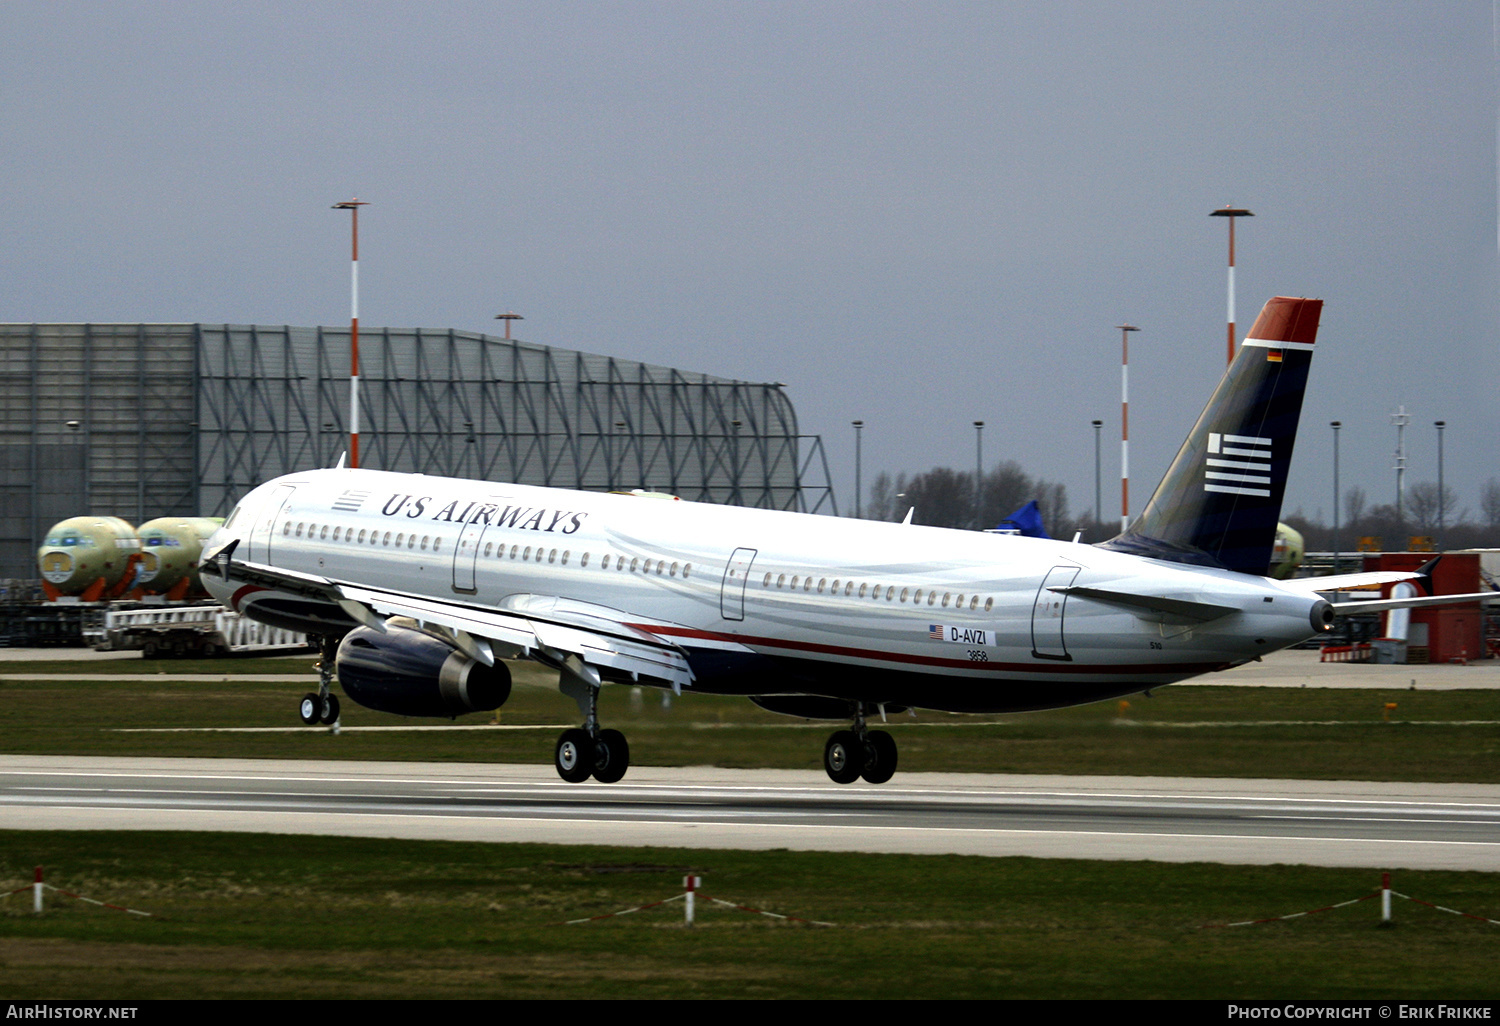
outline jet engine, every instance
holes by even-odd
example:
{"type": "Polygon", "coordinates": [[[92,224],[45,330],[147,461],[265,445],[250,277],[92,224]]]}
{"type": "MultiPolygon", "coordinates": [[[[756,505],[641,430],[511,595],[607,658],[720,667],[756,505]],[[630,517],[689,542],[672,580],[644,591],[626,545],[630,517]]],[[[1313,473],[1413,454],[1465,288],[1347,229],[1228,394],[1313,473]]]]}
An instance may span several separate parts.
{"type": "Polygon", "coordinates": [[[463,713],[496,710],[509,698],[512,676],[502,661],[488,667],[470,657],[440,635],[419,628],[399,626],[391,622],[384,633],[365,627],[356,628],[344,636],[336,656],[337,676],[346,694],[361,705],[380,711],[409,716],[455,717],[463,713]]]}

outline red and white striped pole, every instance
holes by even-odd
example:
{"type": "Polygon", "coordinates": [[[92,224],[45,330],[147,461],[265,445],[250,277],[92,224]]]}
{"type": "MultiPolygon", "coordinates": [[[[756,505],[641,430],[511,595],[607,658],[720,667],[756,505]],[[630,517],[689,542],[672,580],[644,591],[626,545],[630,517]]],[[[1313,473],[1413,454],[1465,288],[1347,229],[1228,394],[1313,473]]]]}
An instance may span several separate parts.
{"type": "Polygon", "coordinates": [[[1128,485],[1129,481],[1128,462],[1128,333],[1141,330],[1137,327],[1129,324],[1117,325],[1122,333],[1122,445],[1121,454],[1122,500],[1121,529],[1122,533],[1129,528],[1129,508],[1128,485]]]}
{"type": "Polygon", "coordinates": [[[1382,923],[1389,923],[1391,920],[1391,896],[1390,873],[1387,871],[1382,873],[1382,894],[1381,898],[1382,914],[1382,923]]]}
{"type": "Polygon", "coordinates": [[[1232,364],[1235,352],[1235,218],[1254,216],[1251,210],[1228,206],[1214,211],[1209,215],[1228,218],[1229,229],[1228,240],[1227,342],[1227,364],[1232,364]]]}
{"type": "Polygon", "coordinates": [[[359,361],[358,338],[358,208],[369,203],[355,199],[334,204],[333,209],[347,209],[352,213],[351,230],[352,247],[351,296],[351,374],[350,397],[350,451],[347,465],[352,468],[359,468],[359,361]]]}
{"type": "Polygon", "coordinates": [[[35,867],[34,876],[33,892],[34,904],[34,913],[41,914],[43,910],[43,867],[39,865],[35,867]]]}

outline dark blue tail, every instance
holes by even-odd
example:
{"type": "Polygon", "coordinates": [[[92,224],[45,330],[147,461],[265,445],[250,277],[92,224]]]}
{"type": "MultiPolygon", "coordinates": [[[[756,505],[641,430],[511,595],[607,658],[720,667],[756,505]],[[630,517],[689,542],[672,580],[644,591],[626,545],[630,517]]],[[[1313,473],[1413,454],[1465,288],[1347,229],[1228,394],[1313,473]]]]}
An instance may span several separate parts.
{"type": "Polygon", "coordinates": [[[1265,575],[1269,566],[1323,301],[1276,296],[1265,305],[1236,357],[1141,515],[1121,535],[1101,543],[1101,547],[1177,562],[1218,567],[1249,574],[1265,575]]]}

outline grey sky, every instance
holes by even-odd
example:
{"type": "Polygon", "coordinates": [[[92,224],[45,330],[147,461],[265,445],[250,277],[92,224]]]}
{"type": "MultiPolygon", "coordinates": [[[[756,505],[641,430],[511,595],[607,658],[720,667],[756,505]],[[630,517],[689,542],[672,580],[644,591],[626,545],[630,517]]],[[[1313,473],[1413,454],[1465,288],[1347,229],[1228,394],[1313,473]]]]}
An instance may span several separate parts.
{"type": "Polygon", "coordinates": [[[1327,302],[1288,507],[1331,516],[1329,420],[1344,421],[1342,479],[1382,503],[1393,499],[1391,412],[1403,402],[1411,414],[1409,482],[1436,479],[1434,419],[1447,420],[1447,478],[1470,508],[1497,467],[1496,72],[1491,3],[521,3],[10,3],[0,5],[6,60],[0,66],[0,320],[340,323],[348,319],[347,216],[328,207],[355,194],[371,203],[361,218],[361,321],[493,331],[499,310],[522,312],[521,338],[788,386],[805,431],[825,436],[842,504],[852,503],[852,418],[865,420],[865,474],[974,463],[973,419],[985,419],[985,462],[1008,458],[1068,486],[1075,509],[1093,505],[1093,417],[1105,420],[1105,517],[1118,513],[1119,321],[1143,327],[1132,340],[1132,469],[1137,511],[1223,370],[1225,227],[1209,210],[1230,202],[1256,211],[1238,230],[1240,330],[1273,293],[1318,296],[1327,302]]]}

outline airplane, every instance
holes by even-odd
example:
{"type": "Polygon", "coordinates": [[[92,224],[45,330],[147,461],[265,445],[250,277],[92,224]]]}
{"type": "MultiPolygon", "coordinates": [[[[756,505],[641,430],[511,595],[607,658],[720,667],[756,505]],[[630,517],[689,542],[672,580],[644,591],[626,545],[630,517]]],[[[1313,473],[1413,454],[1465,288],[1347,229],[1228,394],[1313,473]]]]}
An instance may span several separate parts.
{"type": "Polygon", "coordinates": [[[1257,659],[1330,629],[1337,612],[1374,603],[1331,603],[1318,591],[1409,579],[1416,574],[1387,572],[1280,582],[1267,574],[1322,304],[1321,300],[1275,296],[1266,305],[1143,513],[1121,535],[1096,545],[900,524],[688,502],[654,493],[599,493],[338,467],[286,474],[250,491],[204,548],[202,580],[219,601],[251,618],[322,638],[320,686],[300,702],[304,724],[337,722],[334,675],[348,697],[368,708],[410,716],[449,717],[501,707],[511,691],[506,659],[532,659],[558,671],[560,690],[577,702],[582,723],[557,739],[554,767],[565,781],[618,782],[630,765],[627,739],[598,721],[597,698],[604,684],[635,684],[685,693],[738,695],[779,714],[850,722],[824,743],[824,770],[837,783],[889,781],[899,761],[895,740],[870,721],[910,709],[992,713],[1054,708],[1125,696],[1257,659]]]}

